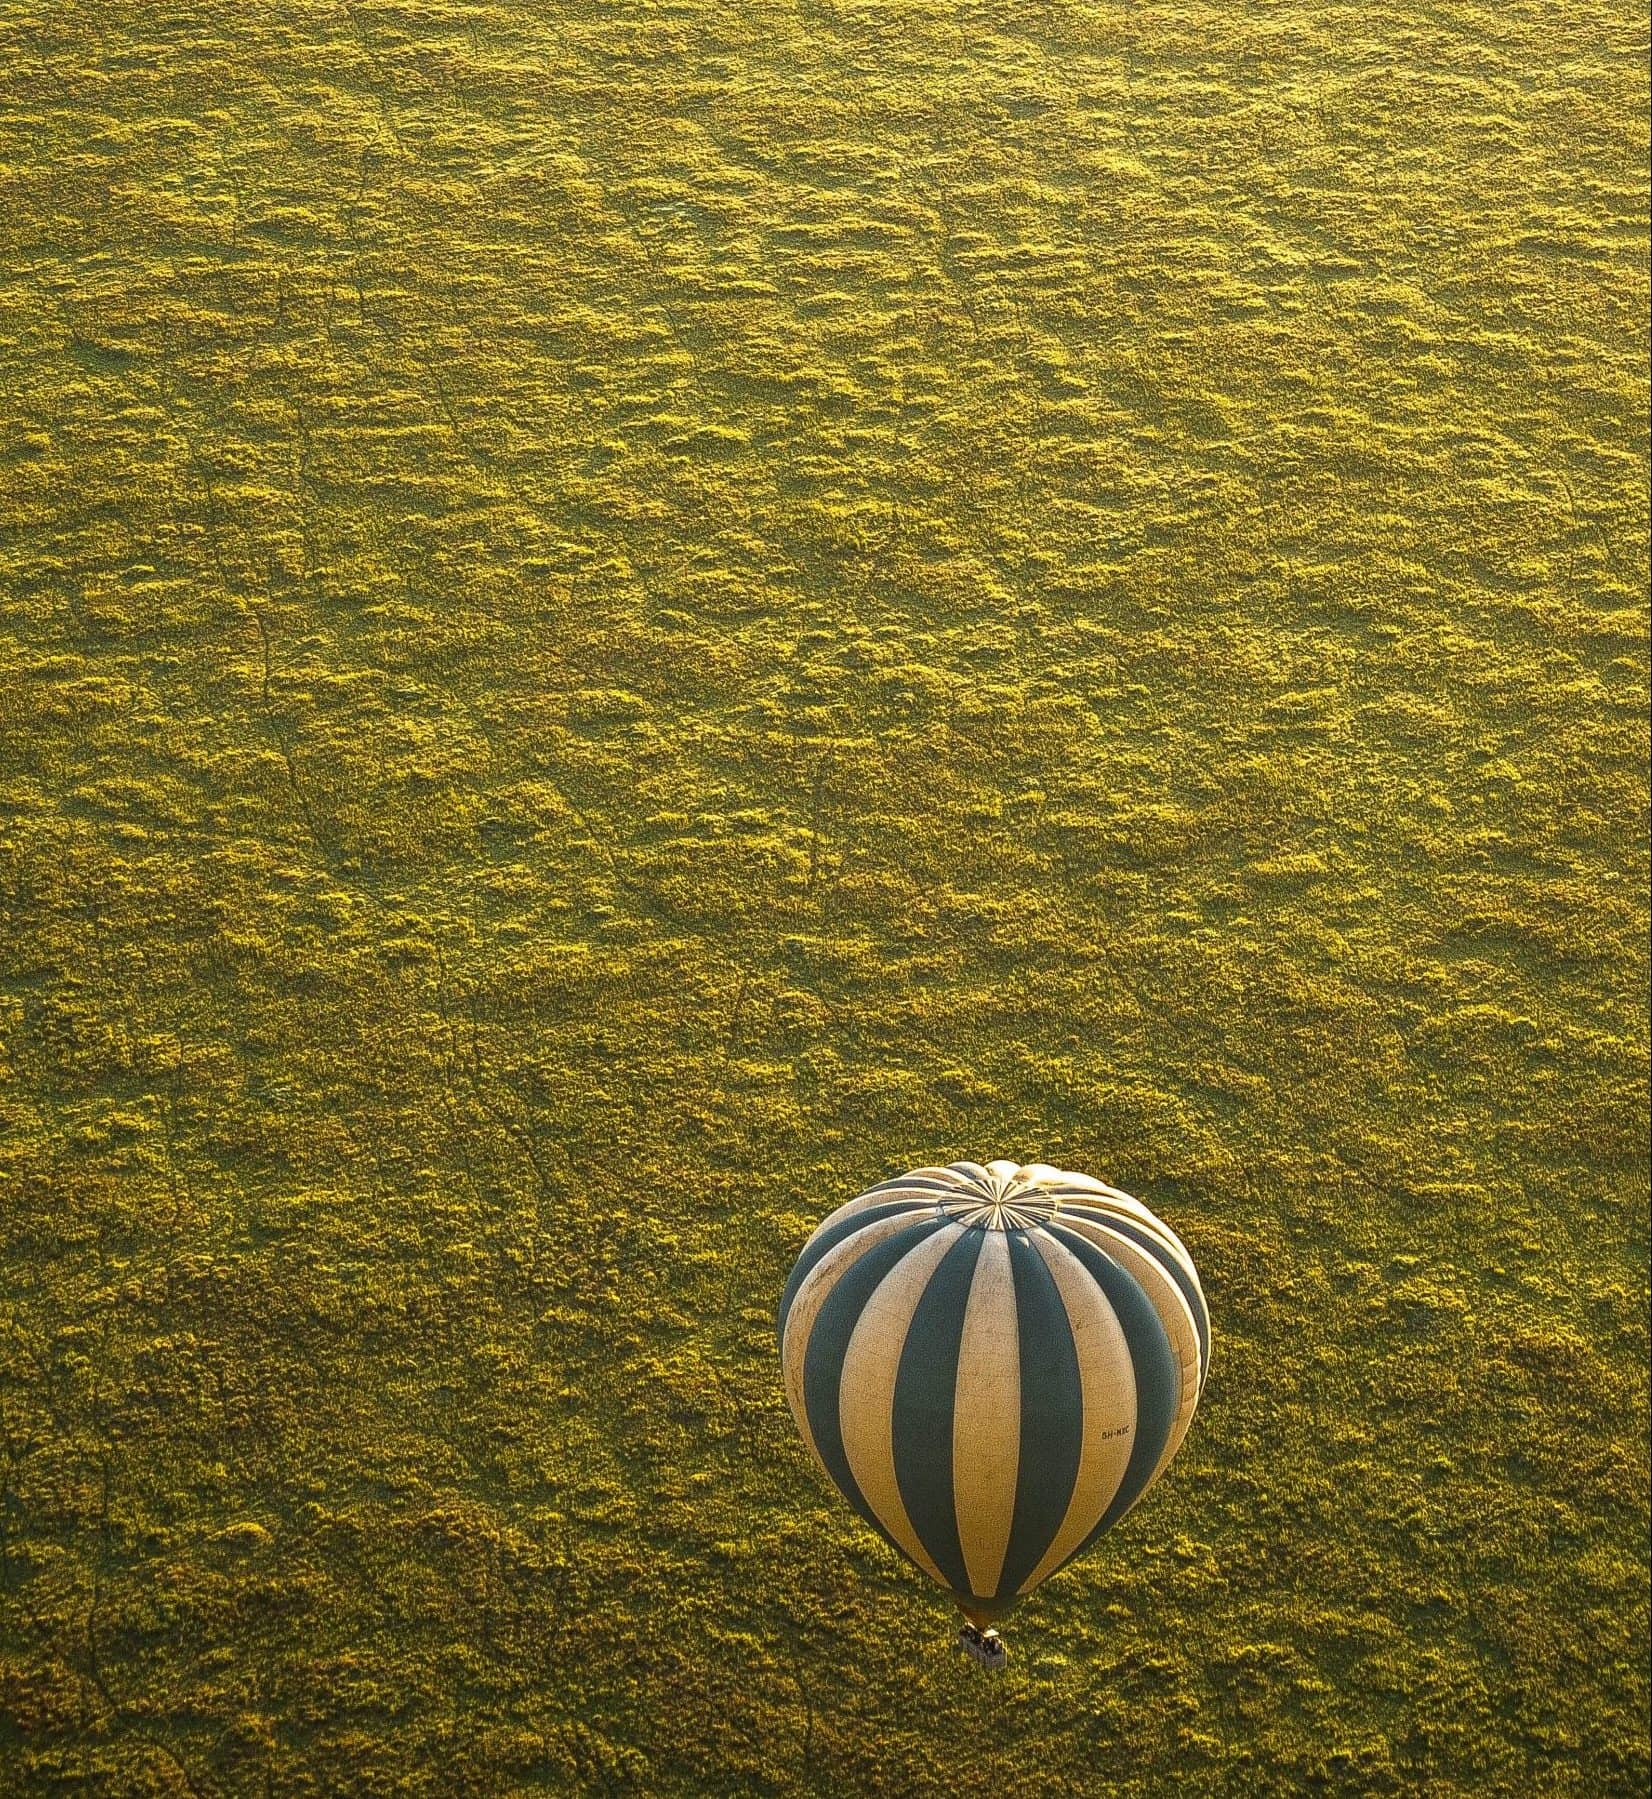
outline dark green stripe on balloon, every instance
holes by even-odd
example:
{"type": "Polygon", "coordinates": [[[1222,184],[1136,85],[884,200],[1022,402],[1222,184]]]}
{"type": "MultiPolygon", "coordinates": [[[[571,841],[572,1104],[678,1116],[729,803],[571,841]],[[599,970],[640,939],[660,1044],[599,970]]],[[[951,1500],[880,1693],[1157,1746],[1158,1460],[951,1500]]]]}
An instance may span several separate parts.
{"type": "Polygon", "coordinates": [[[1131,1455],[1117,1493],[1096,1527],[1074,1553],[1079,1553],[1107,1529],[1142,1494],[1160,1460],[1175,1419],[1180,1393],[1179,1368],[1170,1342],[1151,1300],[1125,1268],[1082,1236],[1056,1223],[1047,1228],[1082,1264],[1108,1300],[1122,1328],[1135,1376],[1137,1404],[1136,1431],[1131,1455]]]}
{"type": "Polygon", "coordinates": [[[814,1444],[832,1480],[859,1513],[887,1541],[894,1542],[866,1504],[850,1468],[842,1440],[839,1400],[842,1367],[852,1333],[873,1293],[898,1261],[949,1221],[922,1214],[912,1223],[866,1251],[840,1276],[817,1315],[805,1351],[803,1378],[804,1407],[814,1444]]]}
{"type": "Polygon", "coordinates": [[[1021,1380],[1019,1469],[1011,1533],[999,1586],[999,1597],[1013,1596],[1049,1548],[1066,1514],[1078,1476],[1083,1438],[1084,1412],[1082,1380],[1071,1324],[1058,1287],[1043,1258],[1025,1233],[1011,1232],[1009,1242],[1017,1311],[1021,1380]]]}
{"type": "Polygon", "coordinates": [[[943,1257],[926,1286],[911,1319],[901,1353],[894,1391],[892,1418],[895,1471],[901,1498],[916,1535],[954,1592],[966,1593],[968,1586],[956,1521],[953,1472],[955,1399],[960,1346],[968,1297],[985,1234],[969,1229],[943,1257]]]}
{"type": "Polygon", "coordinates": [[[1206,1305],[1197,1285],[1188,1275],[1179,1258],[1156,1234],[1137,1223],[1116,1213],[1094,1214],[1090,1220],[1116,1232],[1152,1255],[1171,1276],[1186,1300],[1192,1313],[1199,1343],[1201,1380],[1209,1359],[1209,1320],[1206,1305]]]}
{"type": "Polygon", "coordinates": [[[811,1239],[798,1258],[784,1289],[777,1314],[777,1335],[783,1348],[786,1323],[791,1307],[805,1279],[831,1249],[857,1231],[883,1219],[911,1209],[917,1217],[924,1217],[922,1209],[909,1202],[896,1201],[865,1208],[850,1215],[811,1239]]]}

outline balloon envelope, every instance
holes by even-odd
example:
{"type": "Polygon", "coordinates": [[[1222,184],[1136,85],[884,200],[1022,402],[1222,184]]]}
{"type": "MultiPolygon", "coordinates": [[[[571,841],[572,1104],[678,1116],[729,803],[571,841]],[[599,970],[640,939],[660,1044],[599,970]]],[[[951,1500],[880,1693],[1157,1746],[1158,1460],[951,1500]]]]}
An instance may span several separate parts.
{"type": "Polygon", "coordinates": [[[881,1184],[843,1206],[819,1226],[798,1258],[781,1299],[777,1325],[788,1400],[805,1442],[823,1469],[865,1521],[914,1564],[949,1589],[977,1624],[1000,1615],[1124,1516],[1163,1472],[1185,1436],[1209,1366],[1209,1316],[1191,1257],[1176,1234],[1137,1199],[1083,1175],[1003,1161],[922,1168],[881,1184]]]}

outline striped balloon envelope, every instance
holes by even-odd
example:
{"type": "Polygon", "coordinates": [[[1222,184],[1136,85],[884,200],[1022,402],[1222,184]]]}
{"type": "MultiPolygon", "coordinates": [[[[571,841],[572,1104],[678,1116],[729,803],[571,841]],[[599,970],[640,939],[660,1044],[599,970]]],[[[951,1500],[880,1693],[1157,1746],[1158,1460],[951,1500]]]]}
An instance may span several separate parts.
{"type": "Polygon", "coordinates": [[[913,1563],[952,1592],[973,1627],[998,1617],[1122,1518],[1164,1472],[1189,1427],[1209,1365],[1209,1314],[1191,1256],[1175,1233],[1139,1201],[1094,1179],[1045,1166],[998,1161],[921,1168],[872,1188],[825,1219],[804,1247],[784,1289],[777,1324],[787,1397],[803,1438],[823,1470],[867,1523],[913,1563]]]}

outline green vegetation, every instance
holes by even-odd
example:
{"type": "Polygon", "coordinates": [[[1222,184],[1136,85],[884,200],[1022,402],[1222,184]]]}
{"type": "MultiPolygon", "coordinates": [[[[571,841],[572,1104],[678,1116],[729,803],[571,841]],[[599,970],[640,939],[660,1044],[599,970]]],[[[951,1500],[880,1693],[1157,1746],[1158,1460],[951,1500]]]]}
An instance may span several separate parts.
{"type": "Polygon", "coordinates": [[[1598,2],[706,0],[0,0],[0,1047],[0,1791],[34,1794],[957,1794],[982,1777],[1023,1793],[1641,1793],[1647,1778],[1647,79],[1644,12],[1598,2]],[[957,1656],[943,1607],[816,1479],[785,1413],[770,1330],[774,1298],[813,1221],[876,1177],[950,1155],[1043,1157],[1140,1191],[1199,1257],[1217,1329],[1213,1382],[1179,1463],[1129,1524],[1018,1614],[996,1683],[957,1656]]]}

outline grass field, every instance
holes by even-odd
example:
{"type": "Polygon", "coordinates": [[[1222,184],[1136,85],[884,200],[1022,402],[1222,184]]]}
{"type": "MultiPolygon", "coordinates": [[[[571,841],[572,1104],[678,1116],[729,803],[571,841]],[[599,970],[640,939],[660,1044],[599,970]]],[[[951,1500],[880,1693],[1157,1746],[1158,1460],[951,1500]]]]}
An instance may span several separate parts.
{"type": "Polygon", "coordinates": [[[1647,60],[1639,0],[1484,3],[415,0],[0,1],[0,1793],[122,1795],[1639,1794],[1647,1782],[1647,60]],[[1050,1159],[1139,1191],[1191,1244],[1216,1321],[1213,1379],[1183,1456],[1129,1523],[1016,1614],[1002,1680],[957,1656],[945,1604],[820,1485],[785,1411],[771,1329],[780,1284],[815,1219],[878,1177],[950,1156],[1050,1159]]]}

